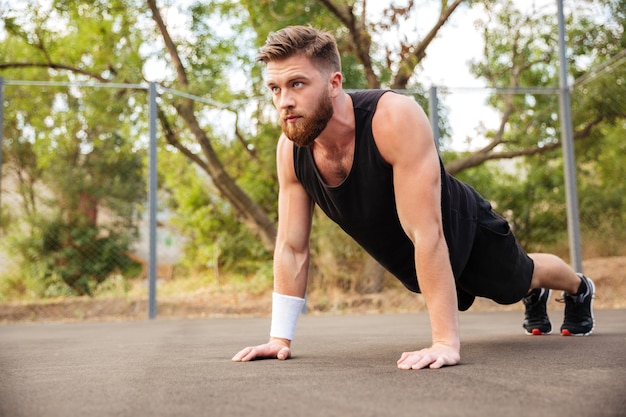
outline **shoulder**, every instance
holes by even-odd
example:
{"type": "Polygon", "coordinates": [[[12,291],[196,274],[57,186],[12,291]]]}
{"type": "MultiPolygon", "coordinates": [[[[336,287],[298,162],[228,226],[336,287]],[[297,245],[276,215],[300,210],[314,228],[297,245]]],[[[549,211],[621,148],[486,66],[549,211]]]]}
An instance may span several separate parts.
{"type": "Polygon", "coordinates": [[[293,163],[293,152],[294,144],[282,133],[278,141],[276,152],[277,163],[279,167],[286,163],[293,163]]]}
{"type": "Polygon", "coordinates": [[[392,92],[382,94],[375,112],[372,123],[372,131],[378,148],[384,159],[391,164],[396,157],[407,156],[413,151],[422,153],[434,147],[432,132],[428,118],[422,108],[413,98],[392,92]]]}
{"type": "Polygon", "coordinates": [[[282,133],[278,140],[277,149],[277,156],[279,160],[285,156],[287,154],[291,154],[293,151],[293,143],[283,134],[282,133]]]}
{"type": "Polygon", "coordinates": [[[382,126],[389,126],[389,123],[385,123],[384,121],[400,121],[404,119],[409,122],[424,122],[425,113],[419,104],[411,97],[391,91],[383,93],[379,100],[374,117],[374,123],[382,121],[382,126]]]}
{"type": "Polygon", "coordinates": [[[278,141],[276,153],[277,171],[279,182],[292,181],[296,179],[294,164],[294,144],[282,133],[278,141]]]}

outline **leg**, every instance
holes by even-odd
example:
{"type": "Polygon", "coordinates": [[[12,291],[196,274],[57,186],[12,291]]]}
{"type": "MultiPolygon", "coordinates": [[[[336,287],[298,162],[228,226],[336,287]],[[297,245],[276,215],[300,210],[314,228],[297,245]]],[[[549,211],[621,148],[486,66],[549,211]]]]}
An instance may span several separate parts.
{"type": "Polygon", "coordinates": [[[553,255],[536,253],[528,255],[534,260],[535,266],[531,282],[531,290],[528,296],[523,299],[526,309],[526,318],[524,324],[528,334],[537,334],[550,333],[541,330],[537,323],[546,325],[551,328],[546,310],[546,303],[550,295],[545,289],[563,290],[563,297],[561,301],[565,303],[564,321],[561,327],[561,334],[566,336],[573,335],[585,336],[591,333],[594,327],[593,306],[593,299],[595,295],[595,288],[593,282],[589,278],[577,273],[558,257],[553,255]]]}
{"type": "Polygon", "coordinates": [[[562,291],[565,304],[565,311],[561,334],[566,335],[586,335],[591,333],[594,324],[592,306],[595,290],[593,283],[590,279],[578,274],[560,258],[554,255],[538,253],[528,254],[521,247],[512,232],[506,220],[492,211],[490,204],[486,203],[479,208],[478,226],[472,251],[464,271],[456,283],[464,290],[473,295],[486,297],[502,304],[511,304],[522,299],[525,306],[525,318],[523,326],[528,334],[546,334],[551,332],[552,328],[547,312],[546,304],[550,297],[550,289],[562,291]]]}
{"type": "Polygon", "coordinates": [[[554,255],[541,253],[533,253],[528,255],[534,262],[535,266],[531,283],[531,289],[542,288],[557,290],[561,290],[571,294],[576,294],[581,283],[580,277],[576,274],[574,270],[560,258],[554,255]]]}

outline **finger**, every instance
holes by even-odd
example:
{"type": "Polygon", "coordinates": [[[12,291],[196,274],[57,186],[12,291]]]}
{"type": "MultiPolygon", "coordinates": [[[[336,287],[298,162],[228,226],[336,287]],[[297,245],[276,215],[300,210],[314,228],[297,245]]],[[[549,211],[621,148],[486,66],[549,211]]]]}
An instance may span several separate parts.
{"type": "Polygon", "coordinates": [[[285,360],[289,358],[290,356],[290,349],[287,347],[283,347],[277,354],[277,359],[281,360],[285,360]]]}
{"type": "Polygon", "coordinates": [[[259,356],[258,347],[251,347],[248,352],[242,357],[241,361],[244,362],[250,361],[254,359],[259,356]]]}
{"type": "Polygon", "coordinates": [[[445,361],[442,357],[438,357],[434,362],[430,364],[430,368],[433,369],[437,369],[441,368],[445,365],[445,361]]]}
{"type": "Polygon", "coordinates": [[[239,361],[243,361],[243,358],[249,354],[252,349],[251,347],[246,347],[236,354],[232,359],[232,361],[239,362],[239,361]]]}
{"type": "Polygon", "coordinates": [[[415,370],[421,369],[427,367],[432,363],[436,361],[437,357],[423,350],[416,352],[409,352],[400,359],[403,361],[398,364],[398,368],[408,370],[412,369],[415,370]]]}
{"type": "Polygon", "coordinates": [[[405,362],[406,358],[412,354],[409,352],[403,352],[400,358],[398,359],[397,364],[399,365],[404,362],[405,362]]]}
{"type": "Polygon", "coordinates": [[[412,365],[411,369],[415,370],[422,369],[430,365],[433,361],[432,357],[430,356],[424,356],[419,360],[412,365]]]}
{"type": "MultiPolygon", "coordinates": [[[[404,352],[398,362],[398,368],[406,370],[415,369],[420,369],[415,367],[420,361],[424,359],[422,355],[417,352],[404,352]]],[[[428,364],[424,365],[425,366],[428,364]]]]}
{"type": "Polygon", "coordinates": [[[265,352],[264,345],[259,345],[261,346],[251,347],[247,348],[242,356],[240,360],[242,362],[246,362],[254,360],[254,359],[268,357],[268,356],[265,352]]]}
{"type": "Polygon", "coordinates": [[[412,352],[403,352],[400,358],[397,362],[398,364],[402,363],[406,363],[408,361],[412,361],[420,358],[422,353],[422,351],[416,351],[412,352]]]}

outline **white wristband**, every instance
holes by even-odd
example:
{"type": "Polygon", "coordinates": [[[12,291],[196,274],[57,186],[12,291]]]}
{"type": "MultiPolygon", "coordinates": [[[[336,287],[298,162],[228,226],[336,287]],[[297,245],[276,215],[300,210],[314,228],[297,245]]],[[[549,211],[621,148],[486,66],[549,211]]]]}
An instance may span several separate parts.
{"type": "Polygon", "coordinates": [[[272,303],[272,316],[270,332],[270,337],[282,338],[290,340],[293,340],[297,322],[299,315],[303,308],[306,300],[303,298],[285,295],[273,292],[272,303]]]}

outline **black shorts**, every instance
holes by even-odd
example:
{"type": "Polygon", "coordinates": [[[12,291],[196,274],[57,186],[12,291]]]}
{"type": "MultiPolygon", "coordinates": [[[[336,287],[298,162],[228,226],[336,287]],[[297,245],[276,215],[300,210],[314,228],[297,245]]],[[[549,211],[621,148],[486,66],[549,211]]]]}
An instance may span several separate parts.
{"type": "Polygon", "coordinates": [[[500,304],[512,304],[517,302],[527,295],[530,288],[534,267],[533,261],[521,247],[510,228],[507,220],[493,212],[489,203],[485,201],[485,205],[479,206],[478,225],[474,242],[467,264],[457,281],[457,286],[460,291],[459,295],[479,296],[491,299],[500,304]]]}

